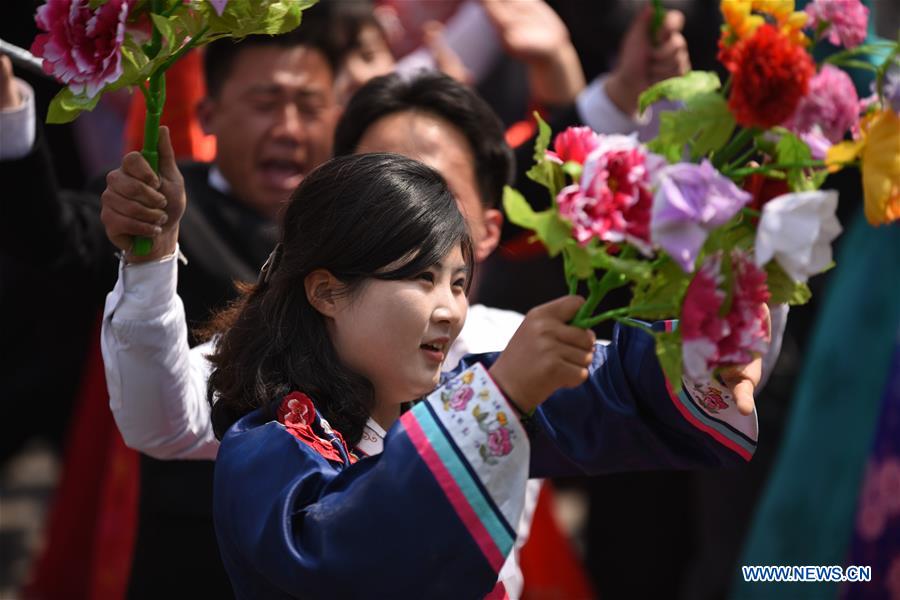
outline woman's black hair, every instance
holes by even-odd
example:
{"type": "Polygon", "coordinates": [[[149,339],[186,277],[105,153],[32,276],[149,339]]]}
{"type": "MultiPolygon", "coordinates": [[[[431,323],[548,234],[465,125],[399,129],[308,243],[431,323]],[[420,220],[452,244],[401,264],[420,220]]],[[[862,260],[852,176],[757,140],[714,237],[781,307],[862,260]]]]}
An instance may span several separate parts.
{"type": "Polygon", "coordinates": [[[460,246],[470,273],[474,263],[472,244],[465,222],[441,174],[423,164],[400,155],[381,153],[336,157],[310,173],[294,193],[283,218],[281,244],[256,284],[243,286],[241,298],[214,318],[208,331],[224,331],[211,358],[214,369],[209,381],[209,398],[218,397],[212,407],[212,424],[218,439],[240,417],[260,407],[274,405],[289,391],[302,391],[311,397],[320,413],[352,444],[357,443],[373,406],[373,388],[367,379],[346,369],[339,360],[326,329],[325,318],[308,301],[303,280],[315,269],[326,269],[344,284],[346,293],[352,294],[368,279],[396,280],[411,278],[440,262],[453,248],[460,246]]]}
{"type": "Polygon", "coordinates": [[[473,152],[476,180],[482,205],[486,208],[496,208],[502,196],[504,186],[511,183],[514,172],[514,159],[512,151],[506,142],[502,123],[490,106],[468,87],[441,73],[423,72],[410,77],[396,73],[374,78],[358,89],[347,105],[337,125],[334,141],[334,154],[338,156],[353,154],[366,130],[380,118],[403,111],[413,110],[431,113],[449,122],[464,134],[473,152]]]}

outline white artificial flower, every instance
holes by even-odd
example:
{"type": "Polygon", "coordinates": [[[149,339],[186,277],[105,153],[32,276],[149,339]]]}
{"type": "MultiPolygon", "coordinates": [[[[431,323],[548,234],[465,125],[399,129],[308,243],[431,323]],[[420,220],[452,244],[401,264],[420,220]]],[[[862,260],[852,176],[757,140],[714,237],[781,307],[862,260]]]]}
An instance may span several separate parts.
{"type": "Polygon", "coordinates": [[[833,190],[817,190],[781,195],[764,205],[758,227],[755,243],[755,258],[757,266],[763,266],[773,258],[795,282],[806,282],[809,277],[826,269],[832,262],[832,241],[843,231],[835,214],[839,194],[833,190]]]}

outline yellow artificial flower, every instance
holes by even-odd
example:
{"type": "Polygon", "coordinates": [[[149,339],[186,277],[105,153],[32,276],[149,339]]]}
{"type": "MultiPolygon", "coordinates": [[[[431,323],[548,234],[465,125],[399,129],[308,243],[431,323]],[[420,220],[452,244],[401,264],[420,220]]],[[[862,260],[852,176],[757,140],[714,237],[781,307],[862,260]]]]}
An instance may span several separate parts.
{"type": "Polygon", "coordinates": [[[881,225],[900,219],[900,117],[891,110],[883,110],[865,117],[860,123],[860,136],[859,140],[842,142],[830,148],[826,157],[826,163],[832,172],[839,170],[843,164],[860,157],[863,184],[865,216],[872,225],[881,225]]]}
{"type": "Polygon", "coordinates": [[[809,43],[809,38],[802,32],[808,18],[806,12],[794,10],[795,6],[794,0],[721,0],[720,7],[726,26],[725,38],[727,46],[734,41],[746,39],[752,36],[760,26],[767,22],[762,14],[754,14],[754,11],[770,16],[781,33],[787,37],[792,43],[806,47],[809,43]],[[734,37],[728,35],[729,30],[734,37]]]}
{"type": "Polygon", "coordinates": [[[753,35],[757,28],[766,22],[762,16],[752,14],[753,3],[752,0],[722,0],[720,6],[726,25],[738,39],[744,39],[753,35]]]}
{"type": "Polygon", "coordinates": [[[502,426],[506,426],[508,422],[508,419],[504,411],[498,411],[497,416],[497,420],[501,425],[502,426]]]}

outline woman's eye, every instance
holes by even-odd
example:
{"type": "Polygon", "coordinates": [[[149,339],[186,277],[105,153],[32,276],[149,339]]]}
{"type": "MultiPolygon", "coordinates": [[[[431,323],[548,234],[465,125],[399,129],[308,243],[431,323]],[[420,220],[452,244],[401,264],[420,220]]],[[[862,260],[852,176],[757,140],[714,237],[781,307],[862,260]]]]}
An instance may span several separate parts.
{"type": "Polygon", "coordinates": [[[434,283],[435,279],[433,273],[427,271],[417,275],[417,279],[426,281],[430,283],[434,283]]]}
{"type": "Polygon", "coordinates": [[[456,287],[461,288],[465,288],[466,284],[466,280],[465,278],[461,278],[453,282],[453,286],[456,287]]]}

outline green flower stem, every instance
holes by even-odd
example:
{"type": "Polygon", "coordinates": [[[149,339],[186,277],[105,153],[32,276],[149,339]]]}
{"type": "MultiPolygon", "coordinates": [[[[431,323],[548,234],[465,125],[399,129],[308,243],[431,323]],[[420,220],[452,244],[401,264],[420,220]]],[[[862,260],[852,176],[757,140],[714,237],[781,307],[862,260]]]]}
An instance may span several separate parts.
{"type": "Polygon", "coordinates": [[[881,50],[886,50],[895,46],[895,42],[888,42],[877,42],[861,45],[854,48],[844,50],[833,54],[824,59],[823,63],[839,64],[843,61],[852,57],[862,55],[873,54],[877,53],[881,50]]]}
{"type": "MultiPolygon", "coordinates": [[[[802,168],[823,168],[827,165],[822,161],[805,161],[794,163],[773,163],[756,167],[748,167],[729,170],[724,170],[723,175],[732,179],[745,177],[754,173],[771,174],[777,174],[781,171],[789,169],[802,168]]],[[[856,162],[844,163],[841,167],[854,166],[856,162]]]]}
{"type": "Polygon", "coordinates": [[[721,169],[725,165],[740,151],[745,147],[747,143],[752,142],[756,132],[753,128],[744,128],[739,131],[731,140],[727,145],[714,155],[713,160],[713,164],[717,169],[721,169]]]}
{"type": "MultiPolygon", "coordinates": [[[[200,44],[208,30],[208,26],[202,29],[178,50],[162,63],[150,76],[147,86],[139,86],[145,98],[146,108],[142,154],[154,172],[159,173],[159,157],[158,153],[159,129],[166,98],[165,73],[173,64],[192,48],[200,44]]],[[[138,236],[133,240],[132,253],[137,256],[145,256],[152,250],[152,239],[138,236]]],[[[154,26],[150,43],[146,49],[148,56],[151,60],[159,53],[162,43],[162,36],[160,31],[154,26]]],[[[153,0],[153,12],[160,12],[164,6],[162,0],[153,0]]]]}
{"type": "Polygon", "coordinates": [[[749,159],[757,152],[757,148],[755,142],[742,154],[737,158],[732,161],[721,170],[725,171],[740,168],[740,166],[746,164],[749,159]]]}
{"type": "Polygon", "coordinates": [[[576,325],[585,328],[593,327],[607,320],[617,320],[621,318],[626,318],[632,314],[644,311],[656,311],[660,312],[669,311],[676,312],[677,306],[666,304],[659,304],[655,305],[643,305],[631,307],[625,307],[606,311],[594,317],[586,319],[576,325]]]}
{"type": "MultiPolygon", "coordinates": [[[[150,76],[146,97],[146,110],[144,128],[144,137],[142,151],[142,155],[154,171],[158,173],[159,156],[158,152],[159,128],[163,109],[165,102],[165,71],[159,70],[150,76]]],[[[145,256],[151,251],[153,243],[152,239],[140,236],[136,236],[133,241],[132,254],[139,256],[145,256]]]]}
{"type": "Polygon", "coordinates": [[[746,207],[741,208],[741,213],[745,216],[756,218],[761,217],[761,211],[746,207]]]}
{"type": "Polygon", "coordinates": [[[661,0],[651,0],[652,14],[650,24],[650,36],[653,46],[659,46],[658,34],[666,15],[666,11],[662,4],[661,0]]]}
{"type": "MultiPolygon", "coordinates": [[[[165,76],[164,71],[158,70],[150,76],[148,87],[143,89],[146,107],[142,155],[154,171],[158,173],[158,142],[160,121],[165,99],[165,76]]],[[[150,60],[154,59],[160,51],[162,46],[162,34],[157,27],[153,25],[150,43],[144,46],[145,53],[150,60]]],[[[140,236],[136,236],[133,241],[132,254],[139,256],[146,256],[152,250],[152,239],[140,236]]],[[[151,0],[151,11],[156,14],[164,14],[164,0],[151,0]]]]}
{"type": "Polygon", "coordinates": [[[159,70],[164,72],[192,48],[200,44],[209,28],[209,26],[205,26],[177,51],[168,58],[159,68],[159,70]]]}
{"type": "MultiPolygon", "coordinates": [[[[577,326],[588,327],[581,324],[585,323],[609,291],[627,284],[627,278],[624,274],[614,271],[606,271],[601,279],[598,280],[594,274],[587,280],[589,291],[588,297],[573,319],[572,324],[577,326]]],[[[630,258],[634,253],[634,249],[630,246],[626,246],[622,251],[620,257],[624,259],[630,258]]]]}
{"type": "Polygon", "coordinates": [[[641,322],[629,317],[614,317],[613,320],[628,326],[637,328],[651,335],[655,335],[657,333],[650,327],[641,322]]]}

